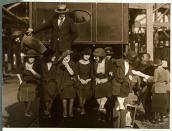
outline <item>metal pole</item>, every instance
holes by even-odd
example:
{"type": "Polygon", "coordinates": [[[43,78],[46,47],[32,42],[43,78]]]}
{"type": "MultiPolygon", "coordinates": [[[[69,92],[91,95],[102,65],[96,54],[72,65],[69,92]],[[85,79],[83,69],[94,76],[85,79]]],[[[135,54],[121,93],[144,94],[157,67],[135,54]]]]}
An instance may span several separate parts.
{"type": "Polygon", "coordinates": [[[152,17],[153,9],[153,4],[149,3],[146,7],[147,7],[146,11],[147,23],[147,27],[146,25],[147,31],[146,29],[147,33],[146,32],[147,36],[147,51],[151,56],[151,60],[155,59],[154,58],[154,55],[153,50],[154,52],[153,48],[154,50],[153,43],[153,15],[152,17]]]}
{"type": "Polygon", "coordinates": [[[33,28],[32,23],[32,2],[29,2],[29,27],[32,28],[33,28]]]}

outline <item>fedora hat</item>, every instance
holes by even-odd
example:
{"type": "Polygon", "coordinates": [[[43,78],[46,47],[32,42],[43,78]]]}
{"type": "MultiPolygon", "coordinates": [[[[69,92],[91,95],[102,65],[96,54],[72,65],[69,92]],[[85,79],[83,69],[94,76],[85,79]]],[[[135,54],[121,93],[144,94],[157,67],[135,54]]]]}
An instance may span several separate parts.
{"type": "Polygon", "coordinates": [[[58,61],[62,61],[66,56],[72,54],[74,52],[70,50],[65,50],[67,51],[64,51],[58,59],[58,61]]]}
{"type": "Polygon", "coordinates": [[[61,14],[69,12],[69,10],[66,6],[66,4],[58,4],[56,9],[54,11],[57,13],[61,14]]]}
{"type": "Polygon", "coordinates": [[[40,56],[40,54],[34,50],[32,49],[30,49],[25,53],[24,57],[36,57],[40,56]]]}

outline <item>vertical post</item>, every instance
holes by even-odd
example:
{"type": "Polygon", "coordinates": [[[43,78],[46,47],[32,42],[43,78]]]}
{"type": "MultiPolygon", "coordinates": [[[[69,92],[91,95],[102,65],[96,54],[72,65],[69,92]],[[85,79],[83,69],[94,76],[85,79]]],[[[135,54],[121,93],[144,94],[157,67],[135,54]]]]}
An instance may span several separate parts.
{"type": "Polygon", "coordinates": [[[29,27],[32,28],[33,28],[32,25],[32,2],[29,2],[29,27]]]}
{"type": "Polygon", "coordinates": [[[147,7],[146,10],[147,24],[146,29],[147,27],[146,31],[147,31],[146,35],[147,33],[146,39],[147,37],[147,51],[151,56],[151,60],[155,59],[154,58],[154,52],[153,48],[154,50],[153,43],[153,5],[154,4],[150,3],[145,6],[147,7]]]}
{"type": "MultiPolygon", "coordinates": [[[[154,17],[154,21],[157,21],[158,14],[158,10],[156,10],[155,13],[154,17]]],[[[157,8],[157,4],[155,2],[155,10],[157,8]]]]}

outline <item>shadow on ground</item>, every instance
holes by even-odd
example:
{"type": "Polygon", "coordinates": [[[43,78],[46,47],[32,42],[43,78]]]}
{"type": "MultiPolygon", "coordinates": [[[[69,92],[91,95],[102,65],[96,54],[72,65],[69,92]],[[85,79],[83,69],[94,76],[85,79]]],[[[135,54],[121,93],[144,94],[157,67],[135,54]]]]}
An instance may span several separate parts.
{"type": "Polygon", "coordinates": [[[5,108],[5,112],[7,113],[3,114],[3,123],[4,127],[27,127],[32,123],[34,119],[38,118],[38,113],[39,115],[38,111],[39,103],[37,99],[36,101],[34,101],[31,109],[33,112],[33,116],[31,117],[25,117],[24,114],[25,107],[25,103],[15,103],[5,108]]]}

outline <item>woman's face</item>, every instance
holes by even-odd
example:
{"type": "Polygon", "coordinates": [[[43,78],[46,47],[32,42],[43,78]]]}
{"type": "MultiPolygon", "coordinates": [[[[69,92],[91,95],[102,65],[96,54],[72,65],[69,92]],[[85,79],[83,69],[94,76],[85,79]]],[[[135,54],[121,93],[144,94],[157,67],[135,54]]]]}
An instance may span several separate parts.
{"type": "Polygon", "coordinates": [[[147,62],[150,61],[150,59],[148,55],[147,54],[143,54],[142,58],[142,62],[143,61],[147,62]]]}
{"type": "Polygon", "coordinates": [[[100,57],[96,56],[94,56],[94,60],[98,63],[100,62],[100,57]]]}
{"type": "Polygon", "coordinates": [[[29,58],[28,59],[29,64],[30,63],[34,63],[35,59],[36,58],[31,58],[33,57],[29,58]]]}
{"type": "Polygon", "coordinates": [[[64,57],[64,61],[65,61],[69,62],[71,57],[69,56],[71,55],[66,55],[68,56],[64,57]]]}
{"type": "Polygon", "coordinates": [[[56,56],[52,56],[51,61],[54,62],[56,58],[56,56]]]}
{"type": "Polygon", "coordinates": [[[105,57],[109,60],[113,57],[110,55],[108,55],[105,57]]]}
{"type": "Polygon", "coordinates": [[[88,61],[90,59],[90,55],[88,54],[84,54],[83,57],[84,60],[88,61]]]}

